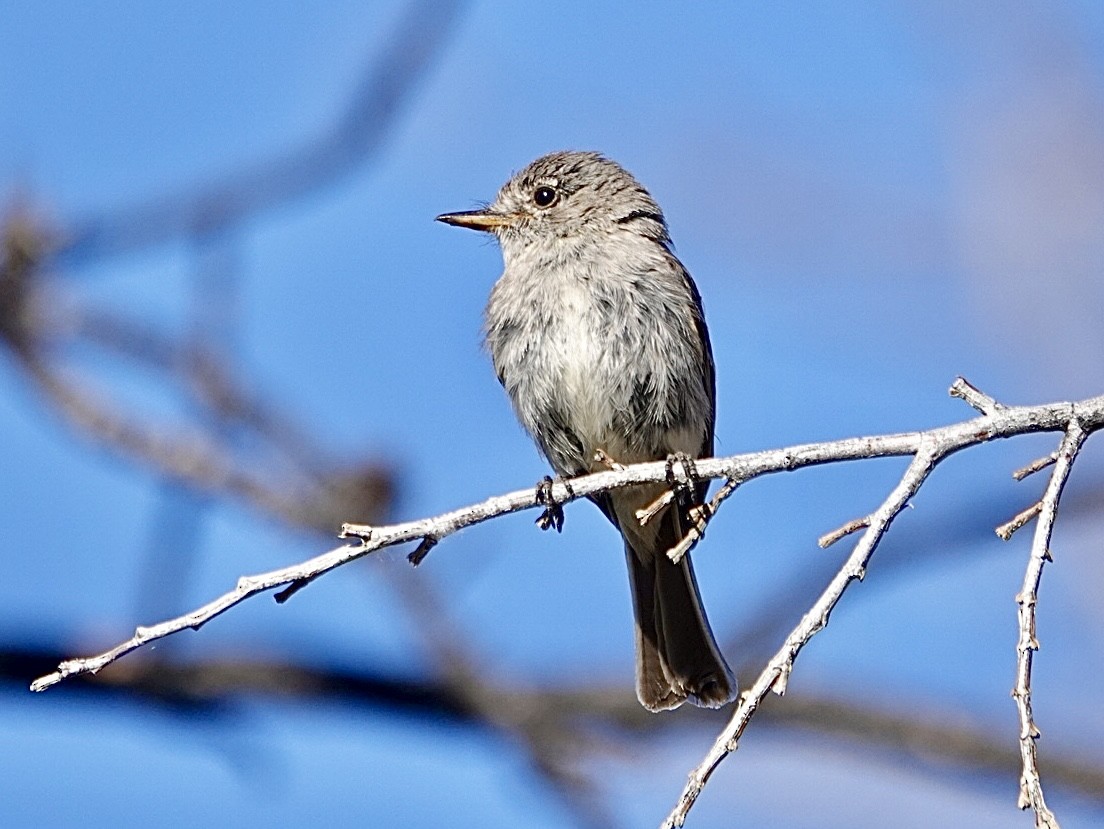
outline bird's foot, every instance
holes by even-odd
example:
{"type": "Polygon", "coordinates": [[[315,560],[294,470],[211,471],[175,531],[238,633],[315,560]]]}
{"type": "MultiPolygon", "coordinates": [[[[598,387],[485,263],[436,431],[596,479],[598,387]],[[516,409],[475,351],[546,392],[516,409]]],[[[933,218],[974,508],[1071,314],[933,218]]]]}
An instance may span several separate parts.
{"type": "Polygon", "coordinates": [[[691,505],[695,498],[695,488],[700,479],[698,475],[694,459],[685,453],[679,452],[668,455],[666,462],[666,478],[668,486],[683,505],[691,505]],[[676,474],[676,465],[681,468],[676,474]]]}
{"type": "MultiPolygon", "coordinates": [[[[546,476],[537,484],[535,496],[537,504],[542,505],[546,508],[535,522],[540,529],[545,531],[554,527],[557,532],[561,532],[565,518],[562,506],[554,497],[553,488],[556,482],[551,476],[546,476]]],[[[570,493],[570,486],[562,481],[567,487],[570,493]]]]}

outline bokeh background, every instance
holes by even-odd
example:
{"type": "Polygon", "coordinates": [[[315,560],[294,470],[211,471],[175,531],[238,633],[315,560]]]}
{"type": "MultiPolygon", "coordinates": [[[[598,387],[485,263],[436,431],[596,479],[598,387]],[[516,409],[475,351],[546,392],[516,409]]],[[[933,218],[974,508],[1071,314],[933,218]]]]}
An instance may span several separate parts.
{"type": "MultiPolygon", "coordinates": [[[[231,588],[238,576],[290,564],[330,548],[341,520],[398,520],[429,515],[536,482],[546,469],[516,424],[479,343],[480,311],[502,263],[493,242],[431,221],[438,212],[472,208],[533,157],[558,148],[600,149],[636,173],[664,207],[678,251],[703,293],[718,366],[718,454],[939,425],[974,414],[945,391],[958,373],[1008,404],[1082,398],[1104,392],[1104,6],[1095,0],[1040,3],[937,2],[732,4],[474,3],[0,3],[0,192],[4,245],[0,410],[3,564],[0,591],[0,825],[657,826],[724,721],[723,711],[644,716],[632,696],[631,616],[619,540],[589,504],[570,506],[563,535],[538,532],[527,512],[446,539],[416,572],[393,550],[324,577],[281,606],[259,596],[204,627],[133,655],[97,677],[31,695],[26,685],[62,657],[94,652],[231,588]]],[[[1015,613],[1030,531],[1002,544],[991,530],[1038,497],[1046,475],[1015,484],[1009,472],[1054,448],[1057,436],[1033,436],[968,451],[938,469],[797,665],[787,697],[769,703],[691,813],[691,826],[1031,826],[1016,809],[1015,613]]],[[[746,684],[847,553],[851,541],[822,552],[814,539],[879,504],[905,466],[887,459],[754,481],[727,504],[694,557],[713,624],[746,684]]],[[[1068,828],[1104,822],[1104,464],[1094,437],[1074,469],[1041,592],[1035,687],[1047,799],[1068,828]]]]}

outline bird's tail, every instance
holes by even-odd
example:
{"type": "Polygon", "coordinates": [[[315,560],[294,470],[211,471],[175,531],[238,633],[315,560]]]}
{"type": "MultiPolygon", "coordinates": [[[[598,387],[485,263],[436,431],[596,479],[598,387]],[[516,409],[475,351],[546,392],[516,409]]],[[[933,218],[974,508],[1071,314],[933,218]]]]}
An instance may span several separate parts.
{"type": "Polygon", "coordinates": [[[733,699],[738,688],[731,671],[719,649],[704,611],[689,554],[676,565],[668,557],[666,552],[683,538],[679,508],[670,508],[654,520],[658,526],[654,532],[624,534],[636,626],[636,679],[638,696],[644,707],[654,711],[676,708],[685,701],[704,707],[720,707],[733,699]]]}

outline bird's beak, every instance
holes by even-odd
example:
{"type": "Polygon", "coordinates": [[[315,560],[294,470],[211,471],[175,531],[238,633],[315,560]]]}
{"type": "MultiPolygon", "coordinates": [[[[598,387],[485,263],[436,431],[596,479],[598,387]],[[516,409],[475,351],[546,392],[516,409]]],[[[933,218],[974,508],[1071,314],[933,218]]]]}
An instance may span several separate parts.
{"type": "Polygon", "coordinates": [[[437,216],[435,220],[451,225],[486,232],[494,232],[497,228],[510,225],[514,219],[511,215],[495,212],[489,209],[444,214],[437,216]]]}

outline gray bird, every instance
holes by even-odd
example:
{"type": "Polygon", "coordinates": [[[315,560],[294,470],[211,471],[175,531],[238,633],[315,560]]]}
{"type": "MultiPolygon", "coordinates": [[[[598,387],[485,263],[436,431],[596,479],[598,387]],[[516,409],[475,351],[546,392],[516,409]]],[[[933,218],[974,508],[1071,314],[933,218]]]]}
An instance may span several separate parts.
{"type": "MultiPolygon", "coordinates": [[[[519,419],[559,476],[568,477],[608,469],[612,464],[712,456],[715,414],[714,365],[699,294],[693,280],[674,254],[662,210],[635,178],[616,163],[594,152],[556,152],[537,159],[508,181],[486,209],[440,215],[438,221],[495,234],[506,266],[493,289],[485,314],[485,338],[494,366],[519,419]]],[[[592,499],[624,537],[636,625],[636,688],[641,703],[652,712],[676,707],[686,700],[705,707],[718,707],[732,700],[737,687],[706,619],[689,555],[675,565],[665,554],[685,536],[691,499],[680,498],[643,526],[635,514],[666,491],[661,484],[613,490],[592,499]]],[[[705,482],[694,485],[692,501],[701,504],[709,485],[705,482]]]]}

